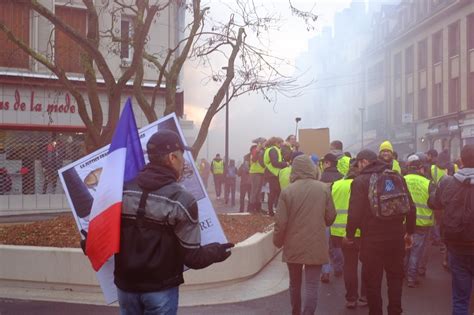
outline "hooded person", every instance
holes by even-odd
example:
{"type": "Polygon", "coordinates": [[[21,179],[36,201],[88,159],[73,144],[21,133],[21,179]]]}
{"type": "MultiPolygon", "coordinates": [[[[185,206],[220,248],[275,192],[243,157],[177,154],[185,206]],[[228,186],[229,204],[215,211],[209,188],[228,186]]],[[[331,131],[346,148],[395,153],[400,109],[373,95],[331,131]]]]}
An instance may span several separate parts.
{"type": "Polygon", "coordinates": [[[393,147],[390,141],[386,141],[382,142],[379,148],[379,159],[390,165],[390,169],[397,172],[401,175],[401,168],[399,163],[395,158],[393,147]]]}
{"type": "Polygon", "coordinates": [[[331,225],[336,217],[336,213],[329,186],[317,180],[317,174],[314,165],[308,156],[302,155],[295,158],[292,164],[291,179],[291,184],[281,193],[275,217],[275,228],[273,242],[278,248],[283,247],[283,262],[287,263],[289,271],[290,287],[290,297],[293,314],[314,314],[317,304],[319,278],[322,265],[328,263],[328,242],[326,234],[326,227],[331,225]],[[304,309],[301,308],[301,290],[303,266],[305,274],[305,294],[304,309]]]}
{"type": "Polygon", "coordinates": [[[443,209],[443,217],[441,225],[442,236],[447,248],[452,279],[452,314],[469,314],[469,306],[472,299],[472,282],[474,271],[474,170],[474,145],[465,145],[462,149],[461,154],[461,158],[464,168],[455,173],[454,176],[444,176],[441,180],[435,193],[430,196],[429,201],[435,209],[443,209]]]}

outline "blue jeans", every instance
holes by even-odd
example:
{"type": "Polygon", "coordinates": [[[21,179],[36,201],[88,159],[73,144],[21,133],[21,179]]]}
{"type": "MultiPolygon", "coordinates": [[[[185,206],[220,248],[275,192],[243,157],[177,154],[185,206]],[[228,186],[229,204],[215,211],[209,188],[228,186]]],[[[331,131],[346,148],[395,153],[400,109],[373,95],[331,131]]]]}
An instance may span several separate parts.
{"type": "Polygon", "coordinates": [[[408,281],[416,281],[418,274],[418,270],[421,265],[421,261],[426,247],[428,242],[429,230],[421,230],[417,229],[413,235],[413,244],[411,248],[407,252],[405,256],[405,270],[408,281]]]}
{"type": "Polygon", "coordinates": [[[454,252],[448,248],[448,257],[452,275],[452,315],[469,315],[469,305],[473,286],[474,274],[474,255],[462,255],[454,252]]]}
{"type": "Polygon", "coordinates": [[[139,314],[150,315],[173,315],[177,314],[179,294],[179,287],[173,287],[173,288],[161,291],[138,293],[140,292],[127,292],[117,288],[118,294],[118,298],[120,309],[120,315],[135,315],[139,314]]]}
{"type": "Polygon", "coordinates": [[[331,239],[330,233],[330,229],[328,227],[326,230],[326,234],[328,239],[329,251],[330,263],[322,265],[322,273],[330,273],[332,268],[333,272],[341,273],[342,275],[344,268],[344,258],[342,250],[340,247],[336,247],[333,243],[331,239]]]}

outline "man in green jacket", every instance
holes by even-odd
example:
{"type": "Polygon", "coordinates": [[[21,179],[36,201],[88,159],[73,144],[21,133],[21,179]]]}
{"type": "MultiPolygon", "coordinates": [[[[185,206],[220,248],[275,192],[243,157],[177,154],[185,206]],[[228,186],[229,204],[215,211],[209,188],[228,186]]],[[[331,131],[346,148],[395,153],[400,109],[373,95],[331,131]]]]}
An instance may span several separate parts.
{"type": "Polygon", "coordinates": [[[273,240],[276,247],[283,247],[283,261],[288,264],[290,283],[290,297],[293,314],[314,314],[317,304],[319,280],[322,265],[329,262],[328,247],[328,242],[326,234],[326,227],[331,225],[335,221],[336,213],[329,186],[315,179],[317,174],[313,164],[307,155],[301,155],[294,159],[290,178],[291,184],[281,193],[275,217],[275,228],[273,240]],[[305,293],[304,310],[301,309],[301,290],[303,265],[305,273],[305,293]]]}

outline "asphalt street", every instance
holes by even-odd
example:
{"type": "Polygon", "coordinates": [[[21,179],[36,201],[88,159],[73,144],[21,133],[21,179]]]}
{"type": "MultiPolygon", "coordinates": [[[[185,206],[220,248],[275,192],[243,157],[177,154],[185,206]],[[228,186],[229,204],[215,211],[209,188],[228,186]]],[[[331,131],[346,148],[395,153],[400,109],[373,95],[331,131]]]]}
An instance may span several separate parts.
{"type": "MultiPolygon", "coordinates": [[[[421,279],[421,285],[417,288],[409,288],[405,285],[403,291],[403,302],[404,314],[429,315],[445,315],[450,314],[450,300],[451,290],[449,273],[442,268],[439,249],[434,247],[431,252],[431,258],[426,277],[421,279]]],[[[208,315],[227,314],[244,315],[291,314],[289,295],[288,290],[279,294],[245,302],[207,306],[184,307],[179,309],[179,315],[208,315]]],[[[119,314],[117,307],[113,307],[28,300],[26,295],[24,300],[0,299],[0,315],[15,314],[31,314],[46,315],[65,314],[69,315],[84,314],[119,314]]],[[[316,314],[345,315],[354,315],[367,314],[367,307],[360,307],[355,310],[347,310],[344,306],[345,301],[344,296],[345,292],[342,278],[331,278],[331,283],[320,285],[318,306],[316,314]]],[[[384,286],[384,302],[386,302],[386,290],[384,286]]]]}

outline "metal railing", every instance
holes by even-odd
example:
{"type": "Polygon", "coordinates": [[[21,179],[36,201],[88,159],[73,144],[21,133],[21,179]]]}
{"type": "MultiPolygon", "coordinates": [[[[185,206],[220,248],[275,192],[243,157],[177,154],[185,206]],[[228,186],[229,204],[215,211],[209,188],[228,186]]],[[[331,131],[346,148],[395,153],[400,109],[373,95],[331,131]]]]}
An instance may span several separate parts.
{"type": "Polygon", "coordinates": [[[64,133],[44,131],[30,131],[0,130],[0,213],[11,210],[42,210],[65,209],[67,206],[58,176],[58,169],[74,160],[80,158],[84,153],[84,136],[80,133],[64,133]]]}

